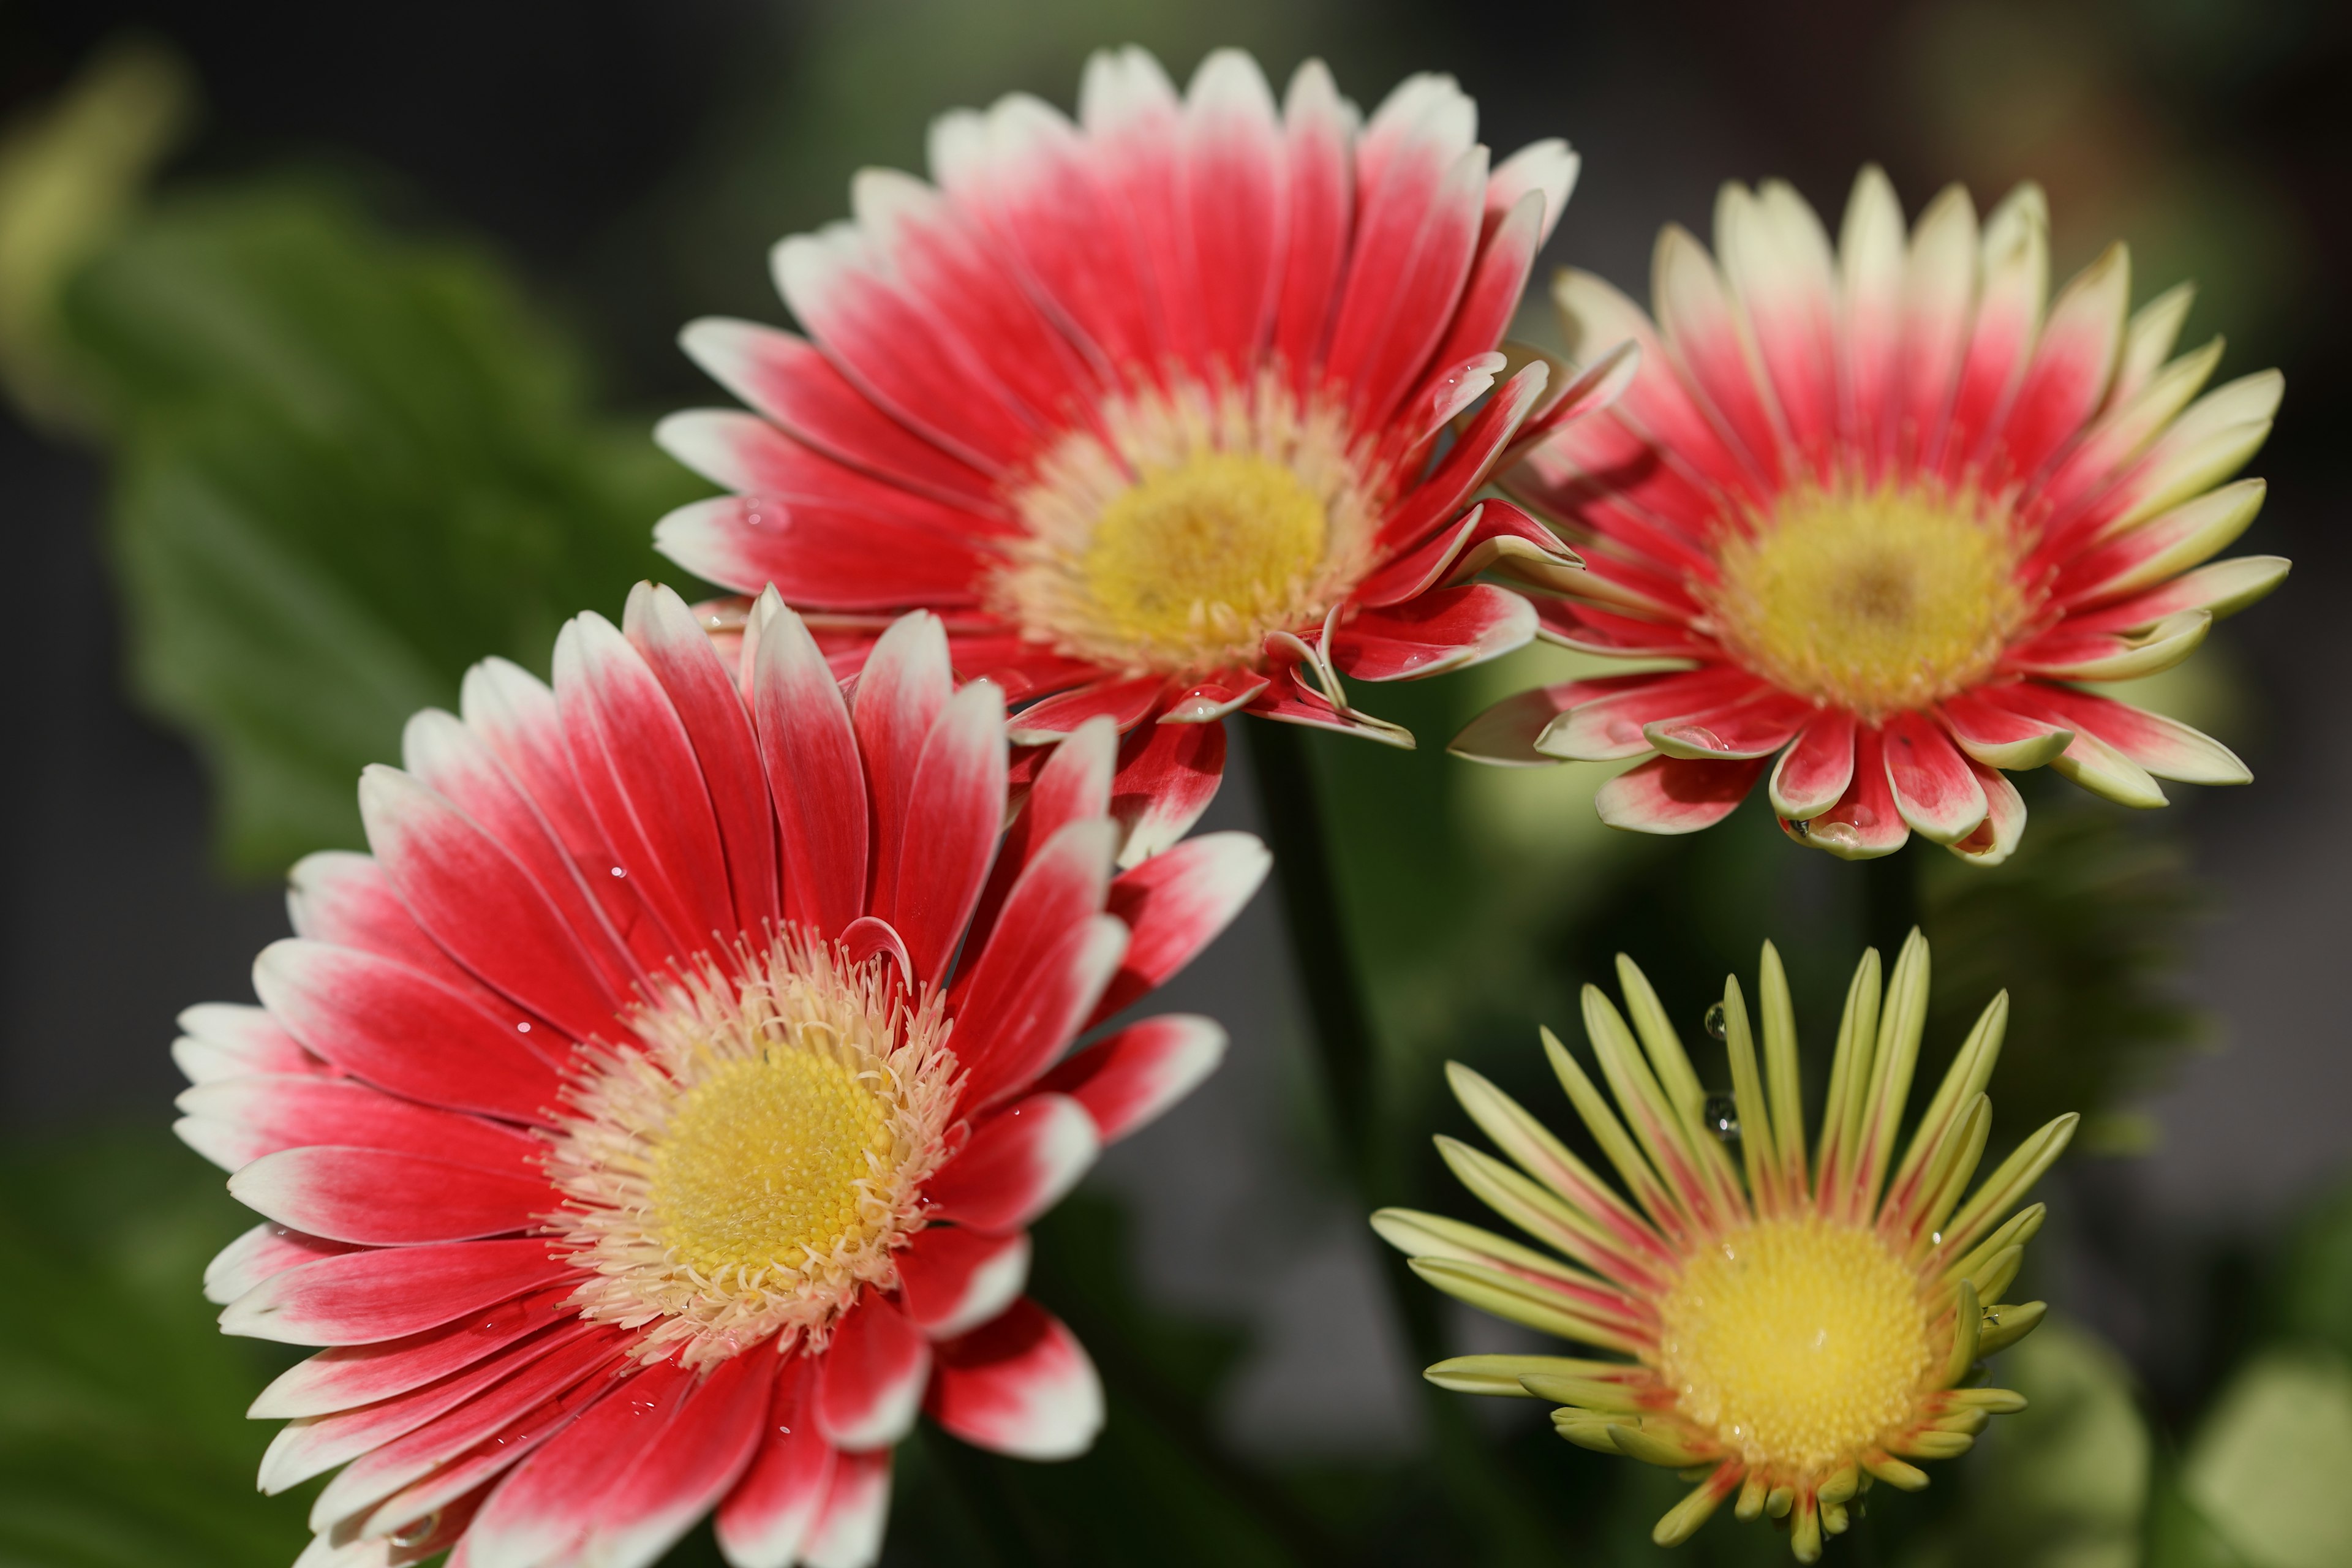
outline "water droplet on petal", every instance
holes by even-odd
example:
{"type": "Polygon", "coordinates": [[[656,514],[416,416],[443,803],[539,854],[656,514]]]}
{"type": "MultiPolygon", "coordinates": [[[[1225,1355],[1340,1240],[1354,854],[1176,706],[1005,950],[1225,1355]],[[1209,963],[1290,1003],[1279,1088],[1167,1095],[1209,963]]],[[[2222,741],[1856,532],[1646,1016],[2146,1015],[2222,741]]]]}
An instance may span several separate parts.
{"type": "Polygon", "coordinates": [[[520,1021],[516,1026],[518,1032],[530,1033],[531,1026],[528,1021],[520,1021]]]}
{"type": "Polygon", "coordinates": [[[611,868],[611,875],[615,878],[625,878],[626,874],[625,868],[615,866],[611,868]]]}
{"type": "Polygon", "coordinates": [[[1727,1016],[1725,1004],[1719,1001],[1710,1005],[1705,1014],[1703,1023],[1706,1034],[1719,1041],[1727,1039],[1727,1016]]]}
{"type": "Polygon", "coordinates": [[[1728,1093],[1718,1093],[1707,1096],[1703,1112],[1703,1122],[1720,1139],[1727,1141],[1738,1138],[1741,1133],[1735,1096],[1728,1093]]]}
{"type": "Polygon", "coordinates": [[[401,1528],[391,1535],[390,1540],[394,1546],[404,1549],[418,1545],[429,1539],[437,1526],[439,1515],[436,1511],[401,1528]]]}

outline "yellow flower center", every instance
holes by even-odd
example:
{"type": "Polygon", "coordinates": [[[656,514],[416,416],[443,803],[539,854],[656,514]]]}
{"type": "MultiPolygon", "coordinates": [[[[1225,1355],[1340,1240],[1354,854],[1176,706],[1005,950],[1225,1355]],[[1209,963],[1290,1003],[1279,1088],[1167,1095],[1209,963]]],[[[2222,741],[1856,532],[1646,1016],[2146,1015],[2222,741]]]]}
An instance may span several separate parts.
{"type": "Polygon", "coordinates": [[[552,1222],[587,1278],[575,1298],[587,1316],[644,1329],[641,1354],[680,1352],[691,1366],[782,1334],[815,1347],[864,1287],[894,1288],[897,1253],[923,1225],[921,1186],[945,1157],[958,1072],[940,1002],[933,992],[908,997],[878,960],[851,965],[840,950],[789,929],[762,950],[743,944],[725,965],[710,959],[658,981],[620,1047],[587,1047],[547,1169],[566,1202],[552,1222]]]}
{"type": "Polygon", "coordinates": [[[1729,1235],[1687,1261],[1681,1278],[1661,1300],[1660,1377],[1676,1393],[1680,1413],[1755,1462],[1771,1461],[1796,1470],[1819,1470],[1854,1455],[1911,1413],[1935,1363],[1917,1277],[1870,1231],[1808,1217],[1762,1222],[1729,1235]]]}
{"type": "Polygon", "coordinates": [[[1208,639],[1229,640],[1292,615],[1321,566],[1328,533],[1325,504],[1288,468],[1254,455],[1213,452],[1146,478],[1115,500],[1099,518],[1080,564],[1086,586],[1111,629],[1139,646],[1186,646],[1208,639]]]}
{"type": "Polygon", "coordinates": [[[1274,378],[1245,387],[1181,384],[1116,398],[1054,443],[1009,483],[1003,500],[1020,524],[985,592],[989,607],[1022,629],[1024,636],[1066,657],[1135,674],[1197,675],[1260,665],[1268,632],[1312,630],[1376,560],[1378,522],[1392,476],[1350,435],[1344,408],[1298,399],[1274,378]]]}
{"type": "Polygon", "coordinates": [[[1969,498],[1844,483],[1790,493],[1749,532],[1731,534],[1717,551],[1719,581],[1706,595],[1727,647],[1780,689],[1876,720],[1925,706],[1974,685],[1990,673],[2029,608],[2014,575],[2020,553],[2006,511],[1981,508],[1969,498]]]}
{"type": "Polygon", "coordinates": [[[892,1154],[892,1133],[884,1100],[834,1056],[793,1044],[772,1045],[760,1057],[729,1062],[683,1097],[653,1154],[649,1189],[653,1229],[683,1261],[705,1275],[793,1268],[870,1237],[875,1227],[861,1211],[862,1184],[882,1174],[892,1154]]]}

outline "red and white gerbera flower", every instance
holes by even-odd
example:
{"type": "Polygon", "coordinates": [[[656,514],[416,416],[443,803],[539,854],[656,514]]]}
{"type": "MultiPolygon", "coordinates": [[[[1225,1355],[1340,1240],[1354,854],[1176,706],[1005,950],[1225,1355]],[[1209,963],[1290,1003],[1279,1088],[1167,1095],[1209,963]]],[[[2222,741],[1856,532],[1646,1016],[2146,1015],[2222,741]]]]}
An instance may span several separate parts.
{"type": "Polygon", "coordinates": [[[1037,1459],[1083,1451],[1103,1416],[1096,1373],[1069,1331],[1024,1295],[1031,1222],[1115,1139],[1183,1095],[1219,1058],[1224,1036],[1205,1018],[1154,1016],[1060,1060],[1065,1046],[1183,964],[1255,891],[1268,862],[1254,837],[1210,834],[1114,877],[1118,829],[1108,812],[1117,739],[1107,720],[1077,729],[1039,770],[1010,826],[1003,697],[986,684],[953,689],[944,627],[914,613],[881,635],[847,697],[804,626],[771,594],[751,614],[737,679],[677,595],[641,584],[621,628],[583,615],[557,639],[553,689],[497,659],[468,674],[460,718],[428,710],[408,726],[404,770],[369,769],[360,791],[373,856],[322,853],[296,867],[289,903],[298,937],[266,949],[254,971],[262,1007],[197,1006],[183,1017],[184,1138],[234,1173],[230,1189],[268,1220],[224,1251],[205,1277],[228,1331],[326,1348],[269,1385],[252,1413],[289,1418],[262,1465],[271,1492],[341,1467],[317,1499],[305,1566],[413,1563],[447,1549],[464,1568],[648,1564],[714,1506],[721,1549],[738,1568],[870,1563],[885,1518],[891,1449],[922,1407],[965,1441],[1037,1459]]]}
{"type": "Polygon", "coordinates": [[[1211,54],[1182,98],[1146,52],[1097,54],[1086,70],[1077,124],[1025,93],[937,121],[929,137],[932,180],[868,169],[853,182],[855,220],[782,241],[772,256],[776,283],[809,338],[740,321],[702,320],[683,333],[687,352],[757,413],[698,411],[671,416],[658,437],[677,458],[736,493],[677,510],[656,531],[664,552],[707,579],[751,594],[772,583],[837,657],[851,661],[893,615],[920,605],[943,616],[959,672],[994,680],[1017,705],[1015,744],[1047,742],[1100,713],[1126,733],[1118,795],[1150,801],[1136,844],[1148,850],[1179,835],[1213,793],[1223,758],[1220,717],[1235,710],[1411,744],[1411,737],[1350,709],[1338,677],[1381,682],[1453,669],[1522,646],[1537,625],[1523,599],[1471,578],[1500,563],[1574,561],[1550,531],[1499,501],[1463,516],[1465,504],[1513,439],[1605,397],[1607,376],[1543,401],[1549,367],[1535,362],[1496,388],[1507,363],[1496,350],[1577,172],[1565,143],[1541,141],[1490,170],[1472,103],[1447,77],[1412,77],[1363,125],[1318,61],[1298,69],[1281,109],[1246,54],[1211,54]]]}
{"type": "Polygon", "coordinates": [[[1564,273],[1557,294],[1576,346],[1640,345],[1642,365],[1613,410],[1556,430],[1504,482],[1589,549],[1590,571],[1556,574],[1542,612],[1549,637],[1596,653],[1685,660],[1684,669],[1568,683],[1516,698],[1473,724],[1455,749],[1495,761],[1653,759],[1603,786],[1599,808],[1613,826],[1676,834],[1720,821],[1769,770],[1771,805],[1792,837],[1851,858],[1891,853],[1913,832],[1982,861],[2006,857],[2023,827],[2023,804],[2001,771],[2051,764],[2095,793],[2136,807],[2165,804],[2157,778],[2225,784],[2251,777],[2230,751],[2192,729],[2079,687],[2152,674],[2187,657],[2213,622],[2274,588],[2289,563],[2271,556],[2204,563],[2242,532],[2263,499],[2259,479],[2223,484],[2263,443],[2282,390],[2275,372],[2246,376],[2198,397],[2221,345],[2168,359],[2190,298],[2184,286],[2130,315],[2127,253],[2116,245],[2047,305],[2047,216],[2039,189],[2021,185],[1979,226],[1964,190],[1944,191],[1908,236],[1886,177],[1867,168],[1857,182],[1835,252],[1809,205],[1786,184],[1724,187],[1715,216],[1718,262],[1679,226],[1661,236],[1653,286],[1658,324],[1596,277],[1564,273]]]}

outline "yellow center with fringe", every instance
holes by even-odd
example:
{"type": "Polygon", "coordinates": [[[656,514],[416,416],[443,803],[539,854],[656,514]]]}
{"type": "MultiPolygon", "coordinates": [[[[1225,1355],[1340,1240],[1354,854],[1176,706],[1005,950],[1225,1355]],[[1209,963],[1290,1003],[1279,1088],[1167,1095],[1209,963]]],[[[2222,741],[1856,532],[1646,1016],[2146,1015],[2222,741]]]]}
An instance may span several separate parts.
{"type": "Polygon", "coordinates": [[[2029,608],[2015,576],[2020,552],[2005,511],[1979,505],[1971,497],[1849,484],[1802,489],[1786,497],[1748,531],[1732,533],[1717,550],[1718,582],[1703,593],[1722,641],[1741,660],[1780,689],[1854,712],[1869,721],[1920,708],[1969,688],[1990,675],[2029,608]]]}
{"type": "Polygon", "coordinates": [[[796,1044],[771,1045],[760,1057],[729,1062],[683,1097],[653,1154],[649,1192],[653,1229],[683,1261],[706,1275],[791,1269],[869,1237],[874,1227],[861,1209],[862,1184],[880,1175],[892,1156],[892,1132],[884,1099],[832,1053],[796,1044]]]}
{"type": "Polygon", "coordinates": [[[1857,1454],[1913,1412],[1935,1360],[1917,1276],[1871,1231],[1811,1217],[1763,1222],[1729,1234],[1689,1259],[1679,1280],[1660,1300],[1660,1377],[1676,1394],[1678,1413],[1756,1464],[1768,1462],[1794,1472],[1817,1471],[1857,1454]]]}
{"type": "Polygon", "coordinates": [[[1295,614],[1321,566],[1328,533],[1324,502],[1288,468],[1265,458],[1247,454],[1211,453],[1146,478],[1111,502],[1096,524],[1080,565],[1087,589],[1115,633],[1142,646],[1176,647],[1237,640],[1295,614]]]}

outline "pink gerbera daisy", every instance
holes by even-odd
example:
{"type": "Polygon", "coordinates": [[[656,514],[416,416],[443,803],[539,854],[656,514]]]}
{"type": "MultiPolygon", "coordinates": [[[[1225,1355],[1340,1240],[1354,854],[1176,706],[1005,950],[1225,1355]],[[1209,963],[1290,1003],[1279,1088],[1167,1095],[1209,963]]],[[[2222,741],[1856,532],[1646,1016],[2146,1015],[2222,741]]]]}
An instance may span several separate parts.
{"type": "Polygon", "coordinates": [[[268,1386],[252,1414],[289,1418],[262,1464],[270,1492],[341,1467],[314,1504],[308,1564],[400,1564],[446,1551],[469,1568],[649,1563],[714,1506],[721,1550],[740,1568],[870,1563],[886,1514],[891,1450],[922,1407],[965,1441],[1036,1459],[1086,1449],[1103,1417],[1097,1375],[1071,1333],[1023,1294],[1033,1221],[1116,1139],[1183,1095],[1221,1056],[1223,1033],[1202,1017],[1150,1017],[1058,1061],[1066,1044],[1182,965],[1258,887],[1267,857],[1247,835],[1207,835],[1114,877],[1118,829],[1108,812],[1117,739],[1107,721],[1079,728],[1011,801],[1002,693],[952,683],[943,626],[919,612],[883,633],[847,696],[803,625],[771,594],[750,615],[737,679],[677,595],[641,584],[621,628],[583,615],[556,641],[554,689],[497,659],[468,674],[460,718],[428,710],[409,724],[404,770],[371,768],[360,791],[373,856],[321,853],[294,868],[291,939],[266,949],[254,971],[262,1007],[202,1005],[183,1016],[184,1138],[234,1173],[230,1189],[266,1217],[206,1271],[227,1331],[325,1348],[268,1386]]]}
{"type": "Polygon", "coordinates": [[[735,494],[680,509],[658,525],[659,547],[706,579],[751,594],[772,583],[845,660],[909,606],[940,614],[959,671],[995,681],[1016,705],[1015,744],[1044,743],[1101,714],[1124,733],[1119,795],[1153,802],[1136,844],[1149,849],[1181,833],[1213,793],[1223,758],[1220,717],[1235,710],[1411,744],[1411,736],[1350,708],[1339,677],[1381,682],[1453,669],[1520,647],[1537,627],[1523,599],[1470,578],[1499,563],[1574,562],[1555,535],[1505,503],[1462,509],[1513,439],[1606,397],[1608,374],[1544,400],[1549,368],[1538,360],[1510,376],[1496,347],[1578,167],[1564,142],[1538,142],[1490,171],[1471,101],[1447,77],[1412,77],[1363,125],[1318,61],[1298,69],[1281,109],[1246,54],[1211,54],[1182,98],[1146,52],[1099,53],[1086,70],[1077,124],[1025,93],[939,120],[929,138],[932,180],[871,169],[853,182],[854,221],[782,241],[772,257],[778,288],[809,338],[736,321],[698,321],[682,337],[688,353],[758,412],[680,413],[660,426],[667,449],[735,494]]]}
{"type": "Polygon", "coordinates": [[[2157,778],[2228,784],[2252,776],[2223,745],[2177,722],[2081,688],[2167,669],[2198,647],[2213,620],[2263,597],[2288,571],[2275,556],[2206,563],[2243,531],[2263,499],[2261,479],[2223,484],[2262,445],[2280,397],[2281,378],[2265,371],[2196,396],[2220,358],[2221,342],[2169,359],[2190,295],[2177,288],[2130,316],[2128,256],[2117,244],[2047,305],[2047,216],[2039,189],[2021,185],[1979,226],[1965,191],[1945,190],[1908,236],[1886,177],[1866,168],[1856,184],[1835,253],[1810,206],[1786,184],[1725,187],[1716,211],[1717,261],[1679,226],[1661,236],[1653,289],[1659,324],[1593,276],[1564,273],[1557,291],[1576,351],[1635,342],[1642,365],[1614,410],[1554,431],[1505,482],[1590,549],[1591,571],[1556,574],[1541,612],[1550,637],[1593,653],[1678,660],[1682,668],[1569,683],[1515,698],[1470,727],[1456,750],[1494,761],[1653,759],[1603,786],[1599,809],[1612,825],[1664,834],[1718,822],[1769,770],[1771,805],[1791,837],[1849,858],[1889,854],[1913,831],[1980,861],[2005,858],[2021,833],[2025,810],[2003,771],[2051,764],[2094,792],[2135,807],[2165,804],[2157,778]]]}

